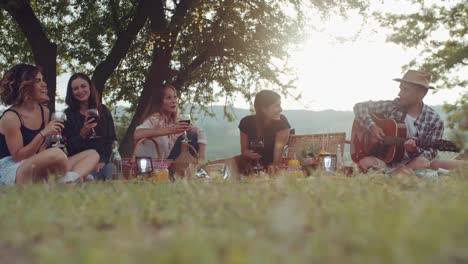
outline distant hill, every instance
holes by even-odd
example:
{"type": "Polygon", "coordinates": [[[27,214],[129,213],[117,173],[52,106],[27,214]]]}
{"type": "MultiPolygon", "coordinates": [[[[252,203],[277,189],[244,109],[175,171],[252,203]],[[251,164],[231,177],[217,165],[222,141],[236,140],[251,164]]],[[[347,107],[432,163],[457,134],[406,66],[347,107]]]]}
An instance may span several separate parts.
{"type": "MultiPolygon", "coordinates": [[[[200,127],[206,132],[208,139],[208,159],[218,159],[233,156],[240,153],[238,124],[243,117],[250,114],[249,110],[234,108],[234,114],[235,118],[233,122],[229,122],[223,118],[223,106],[213,106],[212,109],[215,115],[213,118],[207,115],[199,117],[195,124],[200,127]]],[[[286,110],[282,112],[288,119],[292,127],[294,127],[297,134],[323,133],[330,132],[346,132],[347,138],[350,136],[352,123],[354,118],[354,113],[351,111],[340,111],[330,110],[318,111],[296,110],[286,110]]],[[[444,121],[446,120],[446,115],[443,111],[441,106],[435,106],[434,108],[441,116],[444,121]]]]}

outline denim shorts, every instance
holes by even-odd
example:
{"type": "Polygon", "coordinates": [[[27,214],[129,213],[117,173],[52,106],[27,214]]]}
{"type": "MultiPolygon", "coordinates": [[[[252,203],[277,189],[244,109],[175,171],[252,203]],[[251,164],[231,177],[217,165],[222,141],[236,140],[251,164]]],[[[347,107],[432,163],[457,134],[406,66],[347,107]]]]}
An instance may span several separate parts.
{"type": "Polygon", "coordinates": [[[0,185],[14,185],[16,180],[16,173],[19,166],[20,166],[23,161],[17,162],[14,161],[11,156],[8,156],[1,159],[0,160],[0,185]]]}
{"type": "Polygon", "coordinates": [[[91,173],[93,176],[95,180],[101,179],[104,180],[110,180],[112,176],[112,168],[111,163],[106,163],[104,167],[98,172],[94,171],[91,173]]]}

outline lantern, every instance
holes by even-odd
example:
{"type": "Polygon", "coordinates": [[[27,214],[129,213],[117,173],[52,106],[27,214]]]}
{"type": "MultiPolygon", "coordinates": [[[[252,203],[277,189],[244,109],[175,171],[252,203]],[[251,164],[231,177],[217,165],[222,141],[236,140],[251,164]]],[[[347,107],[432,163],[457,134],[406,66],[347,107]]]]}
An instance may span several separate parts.
{"type": "Polygon", "coordinates": [[[336,154],[330,153],[325,153],[320,155],[321,163],[322,167],[325,172],[335,171],[336,169],[336,165],[337,159],[336,154]]]}
{"type": "Polygon", "coordinates": [[[153,171],[152,158],[150,157],[136,157],[138,174],[141,175],[145,175],[145,173],[148,177],[153,171]]]}

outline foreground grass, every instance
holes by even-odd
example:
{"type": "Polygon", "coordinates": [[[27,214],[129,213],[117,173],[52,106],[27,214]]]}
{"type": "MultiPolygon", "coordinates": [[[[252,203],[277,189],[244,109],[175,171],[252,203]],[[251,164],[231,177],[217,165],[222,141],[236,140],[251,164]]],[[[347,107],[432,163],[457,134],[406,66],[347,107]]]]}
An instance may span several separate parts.
{"type": "Polygon", "coordinates": [[[136,182],[127,183],[117,182],[95,183],[74,186],[40,185],[0,189],[0,259],[2,263],[254,263],[323,263],[468,263],[468,176],[460,175],[445,176],[437,180],[423,179],[415,177],[387,178],[382,175],[363,175],[355,178],[320,176],[303,179],[284,177],[264,182],[177,182],[173,184],[159,184],[136,182]]]}

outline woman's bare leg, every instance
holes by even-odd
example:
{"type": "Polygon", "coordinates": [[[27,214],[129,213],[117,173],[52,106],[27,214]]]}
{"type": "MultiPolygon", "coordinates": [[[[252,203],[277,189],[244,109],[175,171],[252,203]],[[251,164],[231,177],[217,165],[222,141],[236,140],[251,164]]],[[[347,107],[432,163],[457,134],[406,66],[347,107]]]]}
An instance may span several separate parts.
{"type": "Polygon", "coordinates": [[[97,152],[94,150],[88,150],[81,152],[74,155],[68,158],[67,166],[67,170],[70,171],[76,172],[82,178],[88,175],[95,169],[97,164],[99,160],[99,156],[97,152]]]}
{"type": "Polygon", "coordinates": [[[19,167],[17,171],[16,178],[16,184],[24,184],[30,182],[31,180],[35,182],[43,180],[47,180],[50,173],[53,173],[58,175],[62,175],[66,172],[67,166],[67,157],[61,149],[57,148],[51,148],[43,151],[23,161],[23,162],[19,167]]]}

